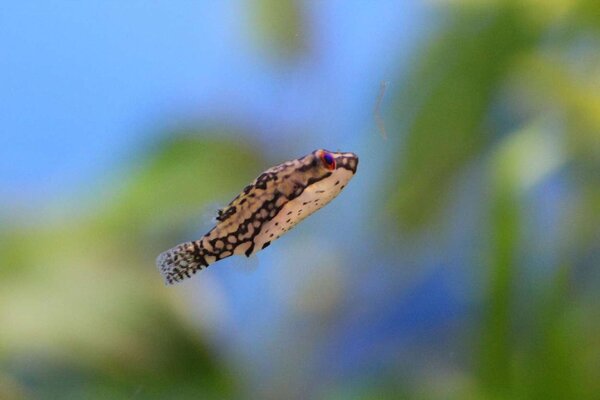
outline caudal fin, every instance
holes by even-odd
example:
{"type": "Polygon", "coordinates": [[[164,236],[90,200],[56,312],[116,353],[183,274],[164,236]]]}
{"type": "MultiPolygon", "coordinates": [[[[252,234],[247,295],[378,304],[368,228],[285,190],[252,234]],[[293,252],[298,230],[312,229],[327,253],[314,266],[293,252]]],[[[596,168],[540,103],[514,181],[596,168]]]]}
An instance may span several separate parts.
{"type": "Polygon", "coordinates": [[[191,276],[199,270],[209,266],[204,256],[204,252],[200,245],[200,241],[194,242],[187,242],[179,245],[160,254],[157,258],[156,263],[167,284],[173,284],[191,276]]]}

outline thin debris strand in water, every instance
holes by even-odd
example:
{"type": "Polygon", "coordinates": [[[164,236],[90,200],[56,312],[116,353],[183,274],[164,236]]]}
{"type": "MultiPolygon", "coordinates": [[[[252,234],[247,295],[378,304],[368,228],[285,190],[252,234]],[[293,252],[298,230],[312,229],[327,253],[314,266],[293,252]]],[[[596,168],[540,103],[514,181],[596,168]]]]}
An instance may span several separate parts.
{"type": "Polygon", "coordinates": [[[381,114],[381,107],[386,90],[388,85],[388,81],[382,81],[380,84],[379,92],[374,110],[374,116],[375,122],[381,135],[384,140],[387,140],[387,135],[384,120],[381,114]]]}

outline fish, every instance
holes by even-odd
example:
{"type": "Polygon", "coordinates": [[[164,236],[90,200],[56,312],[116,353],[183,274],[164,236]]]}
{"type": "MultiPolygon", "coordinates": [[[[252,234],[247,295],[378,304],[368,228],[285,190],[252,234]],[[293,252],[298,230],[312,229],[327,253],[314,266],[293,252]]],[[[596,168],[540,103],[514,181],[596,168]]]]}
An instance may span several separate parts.
{"type": "Polygon", "coordinates": [[[335,152],[319,149],[300,158],[288,161],[268,169],[262,173],[225,207],[218,210],[215,226],[200,239],[180,244],[162,253],[157,257],[156,264],[166,284],[174,284],[192,276],[197,272],[220,260],[235,255],[244,255],[248,257],[265,248],[300,222],[329,203],[341,192],[356,173],[358,164],[358,156],[350,152],[335,152]]]}

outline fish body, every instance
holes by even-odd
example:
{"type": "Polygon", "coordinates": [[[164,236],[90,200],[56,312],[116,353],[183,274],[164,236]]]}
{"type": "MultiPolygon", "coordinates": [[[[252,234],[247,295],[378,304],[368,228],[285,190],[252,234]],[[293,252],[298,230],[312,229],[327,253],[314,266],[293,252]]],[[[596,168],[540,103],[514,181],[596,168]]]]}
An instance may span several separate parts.
{"type": "Polygon", "coordinates": [[[300,158],[282,163],[267,170],[261,174],[224,208],[218,211],[217,224],[199,240],[183,243],[158,255],[157,265],[167,284],[171,284],[189,277],[198,271],[217,261],[232,255],[244,255],[249,256],[265,248],[298,223],[328,203],[339,194],[356,172],[359,158],[353,153],[332,152],[320,149],[300,158]]]}

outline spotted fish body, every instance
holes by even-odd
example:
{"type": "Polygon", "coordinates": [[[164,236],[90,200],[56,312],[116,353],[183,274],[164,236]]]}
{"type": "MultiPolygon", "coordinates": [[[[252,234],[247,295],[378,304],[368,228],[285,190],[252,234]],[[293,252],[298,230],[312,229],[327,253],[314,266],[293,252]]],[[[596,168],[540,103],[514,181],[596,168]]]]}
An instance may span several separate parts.
{"type": "Polygon", "coordinates": [[[181,244],[159,255],[157,259],[157,266],[168,284],[178,282],[217,261],[235,254],[249,256],[267,247],[272,242],[307,217],[324,206],[339,194],[356,172],[359,157],[352,153],[330,152],[326,150],[317,150],[301,158],[283,163],[267,170],[260,175],[223,209],[218,211],[217,224],[205,236],[198,240],[181,244]]]}

